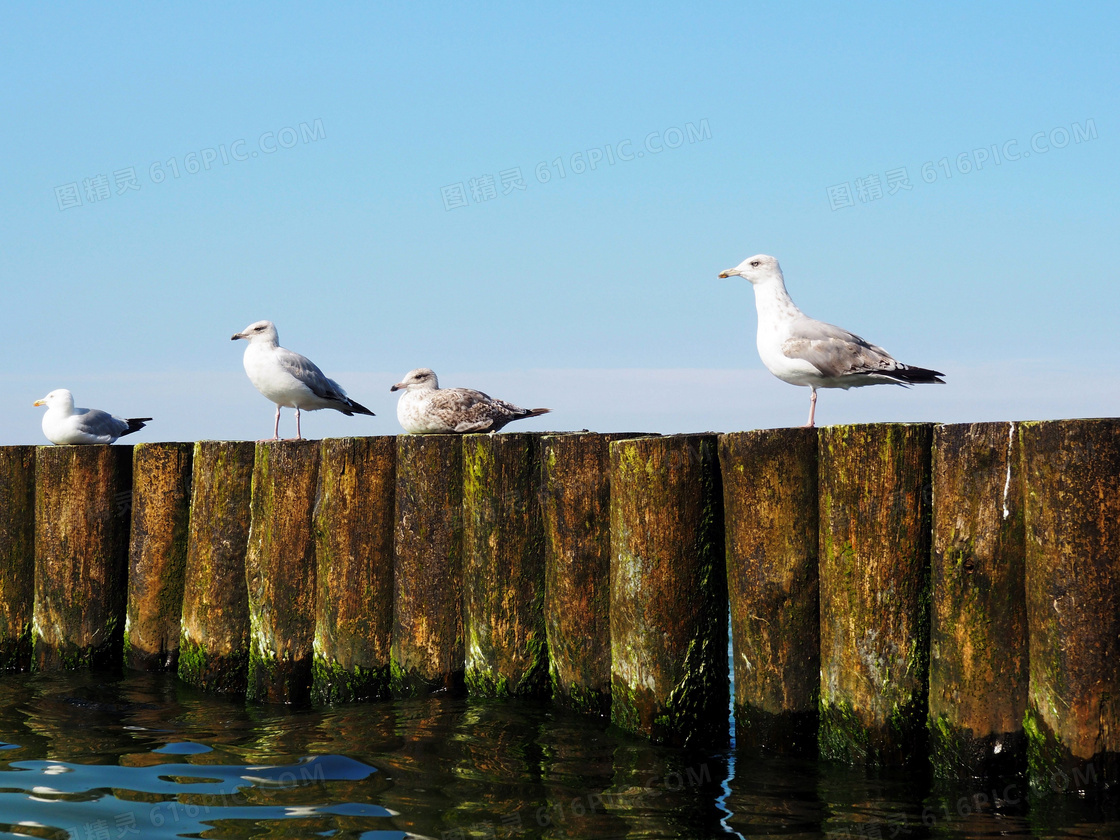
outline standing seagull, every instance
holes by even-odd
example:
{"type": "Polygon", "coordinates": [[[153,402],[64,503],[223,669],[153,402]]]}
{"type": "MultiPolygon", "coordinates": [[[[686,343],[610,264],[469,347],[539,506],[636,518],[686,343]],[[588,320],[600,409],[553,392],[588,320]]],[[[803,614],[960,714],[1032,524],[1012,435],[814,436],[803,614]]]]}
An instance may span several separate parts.
{"type": "Polygon", "coordinates": [[[403,381],[392,386],[390,391],[405,390],[399,400],[397,411],[399,421],[407,433],[414,434],[443,433],[496,432],[511,421],[541,415],[551,410],[546,408],[525,409],[475,390],[464,388],[439,389],[437,375],[430,369],[423,368],[410,371],[403,381]]]}
{"type": "Polygon", "coordinates": [[[241,332],[233,335],[230,340],[245,339],[249,342],[243,357],[243,364],[249,378],[260,393],[277,405],[273,440],[279,440],[280,407],[290,407],[296,410],[297,439],[302,439],[300,427],[300,411],[332,408],[350,417],[355,413],[373,416],[373,412],[349,398],[338,383],[326,377],[316,365],[304,356],[279,346],[277,329],[271,321],[261,320],[250,325],[241,332]]]}
{"type": "Polygon", "coordinates": [[[739,274],[753,285],[758,319],[757,346],[761,359],[769,371],[787,383],[809,387],[811,391],[809,419],[805,427],[814,427],[816,388],[847,388],[887,383],[905,386],[922,383],[944,383],[938,371],[906,365],[897,361],[883,349],[846,330],[808,317],[794,304],[787,291],[778,261],[773,256],[757,255],[746,259],[736,267],[719,273],[721,278],[739,274]]]}
{"type": "Polygon", "coordinates": [[[48,406],[42,421],[42,428],[48,440],[57,445],[74,444],[111,444],[120,437],[141,430],[151,418],[119,418],[101,410],[75,407],[72,393],[66,389],[56,389],[47,394],[44,398],[34,401],[33,406],[48,406]]]}

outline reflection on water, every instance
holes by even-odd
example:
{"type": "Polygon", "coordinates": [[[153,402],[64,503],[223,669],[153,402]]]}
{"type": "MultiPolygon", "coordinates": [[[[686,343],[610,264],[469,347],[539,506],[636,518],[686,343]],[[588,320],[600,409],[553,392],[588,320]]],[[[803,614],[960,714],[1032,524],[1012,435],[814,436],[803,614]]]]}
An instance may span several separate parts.
{"type": "Polygon", "coordinates": [[[1021,836],[1118,837],[1115,802],[1107,797],[1083,800],[1067,795],[1029,803],[1019,780],[977,783],[975,789],[935,788],[923,777],[898,772],[870,773],[808,761],[662,749],[593,720],[535,703],[436,698],[300,710],[254,705],[197,692],[166,675],[115,676],[85,674],[0,676],[0,836],[108,840],[185,837],[226,838],[567,838],[850,837],[891,838],[1021,836]]]}

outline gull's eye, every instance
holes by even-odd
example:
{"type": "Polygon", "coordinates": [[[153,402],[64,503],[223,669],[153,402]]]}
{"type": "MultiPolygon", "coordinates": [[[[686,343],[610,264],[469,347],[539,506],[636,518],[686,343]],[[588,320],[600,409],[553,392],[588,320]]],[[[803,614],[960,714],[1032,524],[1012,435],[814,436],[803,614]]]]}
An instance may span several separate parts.
{"type": "Polygon", "coordinates": [[[753,267],[757,267],[760,265],[760,261],[751,261],[751,266],[753,267]]]}

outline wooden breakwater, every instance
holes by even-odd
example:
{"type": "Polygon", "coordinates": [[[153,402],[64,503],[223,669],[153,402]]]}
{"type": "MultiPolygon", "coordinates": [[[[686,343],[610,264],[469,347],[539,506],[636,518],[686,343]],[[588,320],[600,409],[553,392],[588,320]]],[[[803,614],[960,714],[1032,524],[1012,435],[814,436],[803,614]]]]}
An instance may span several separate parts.
{"type": "Polygon", "coordinates": [[[948,425],[898,424],[666,436],[539,434],[353,438],[318,442],[157,444],[105,447],[0,447],[0,663],[7,669],[118,666],[175,670],[189,684],[269,702],[368,700],[442,690],[551,699],[669,743],[717,744],[727,739],[729,611],[738,740],[745,749],[810,754],[851,763],[912,764],[929,761],[944,778],[1028,767],[1036,787],[1120,780],[1120,420],[948,425]]]}

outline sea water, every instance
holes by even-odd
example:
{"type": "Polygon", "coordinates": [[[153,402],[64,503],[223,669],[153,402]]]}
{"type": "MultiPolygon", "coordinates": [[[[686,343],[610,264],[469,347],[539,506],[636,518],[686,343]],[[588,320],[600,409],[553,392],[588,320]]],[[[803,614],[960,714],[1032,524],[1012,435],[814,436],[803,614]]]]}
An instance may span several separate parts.
{"type": "Polygon", "coordinates": [[[1115,800],[1060,790],[1044,798],[1029,796],[1021,778],[938,785],[921,774],[858,769],[789,758],[750,758],[733,749],[683,750],[659,746],[611,727],[608,721],[577,715],[548,704],[513,700],[486,701],[437,695],[420,699],[298,709],[255,704],[193,690],[169,675],[85,673],[0,674],[0,836],[106,840],[161,838],[660,838],[763,837],[804,838],[1041,837],[1120,837],[1115,800]]]}

